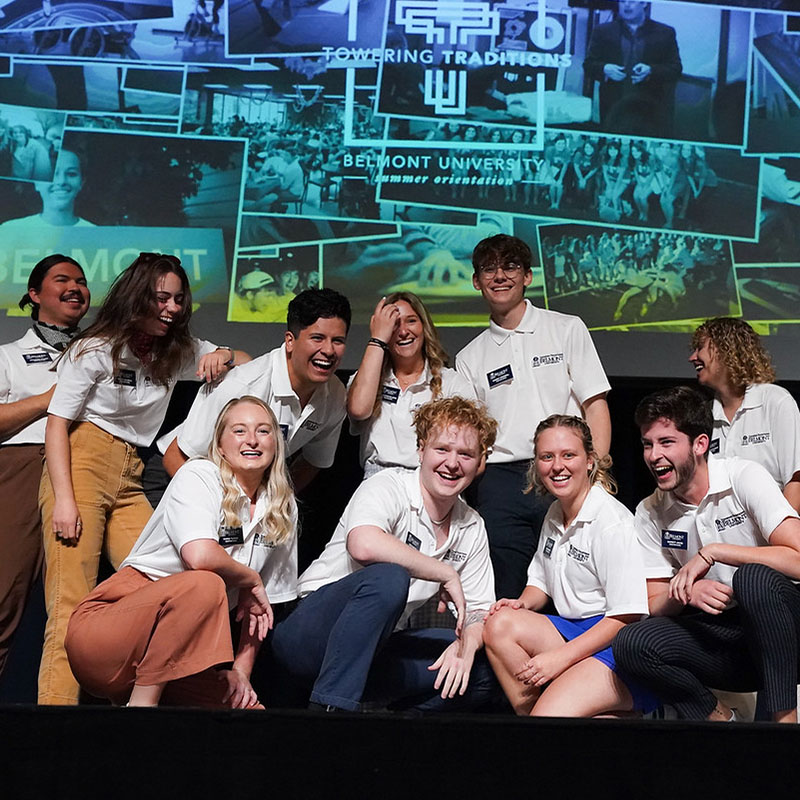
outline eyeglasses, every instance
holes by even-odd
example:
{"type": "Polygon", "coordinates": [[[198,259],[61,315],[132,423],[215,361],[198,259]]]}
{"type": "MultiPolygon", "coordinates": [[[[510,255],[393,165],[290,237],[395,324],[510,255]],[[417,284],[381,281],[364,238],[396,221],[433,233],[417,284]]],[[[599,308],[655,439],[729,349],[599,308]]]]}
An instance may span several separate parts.
{"type": "Polygon", "coordinates": [[[507,264],[501,264],[481,265],[478,269],[480,274],[487,277],[491,277],[495,276],[499,269],[507,276],[514,276],[523,270],[522,265],[515,263],[509,263],[507,264]]]}

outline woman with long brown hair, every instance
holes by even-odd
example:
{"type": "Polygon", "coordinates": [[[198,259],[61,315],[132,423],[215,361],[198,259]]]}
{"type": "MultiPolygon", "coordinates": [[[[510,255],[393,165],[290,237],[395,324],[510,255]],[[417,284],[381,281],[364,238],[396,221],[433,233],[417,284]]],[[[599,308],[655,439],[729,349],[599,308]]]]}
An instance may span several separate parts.
{"type": "Polygon", "coordinates": [[[370,337],[357,373],[353,377],[348,390],[347,407],[352,432],[361,438],[360,455],[366,478],[385,467],[417,468],[419,461],[412,419],[413,411],[432,399],[458,395],[470,400],[475,398],[474,390],[466,380],[447,366],[447,357],[429,314],[419,297],[410,292],[395,292],[380,300],[370,320],[370,337]]]}
{"type": "Polygon", "coordinates": [[[45,704],[76,704],[79,689],[69,668],[62,644],[69,616],[79,601],[95,586],[101,551],[116,569],[127,555],[153,512],[141,488],[142,463],[136,449],[150,445],[162,423],[176,380],[202,377],[213,380],[235,362],[233,351],[193,338],[188,329],[192,306],[188,278],[177,257],[144,252],[114,281],[92,325],[73,339],[58,364],[58,383],[48,411],[45,439],[46,463],[40,490],[45,560],[45,597],[48,616],[39,680],[39,702],[45,704]]]}

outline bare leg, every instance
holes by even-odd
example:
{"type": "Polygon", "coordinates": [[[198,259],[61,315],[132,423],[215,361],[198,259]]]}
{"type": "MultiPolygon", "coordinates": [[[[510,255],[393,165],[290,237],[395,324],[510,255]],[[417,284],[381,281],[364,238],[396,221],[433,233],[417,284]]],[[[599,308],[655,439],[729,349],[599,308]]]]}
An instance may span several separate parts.
{"type": "Polygon", "coordinates": [[[539,694],[540,689],[525,684],[517,679],[516,675],[533,655],[560,647],[565,641],[549,619],[543,615],[522,609],[503,608],[487,620],[484,631],[484,641],[488,658],[509,701],[517,714],[528,715],[539,694]]]}
{"type": "Polygon", "coordinates": [[[166,685],[166,682],[163,683],[150,685],[143,685],[135,684],[131,693],[128,705],[132,707],[151,707],[158,706],[161,696],[166,685]]]}
{"type": "Polygon", "coordinates": [[[592,717],[611,712],[629,712],[633,710],[633,700],[628,689],[612,670],[595,658],[589,657],[568,669],[546,687],[530,712],[530,716],[547,717],[592,717]]]}
{"type": "Polygon", "coordinates": [[[797,707],[787,710],[775,712],[771,715],[774,722],[783,723],[797,723],[798,721],[797,707]]]}

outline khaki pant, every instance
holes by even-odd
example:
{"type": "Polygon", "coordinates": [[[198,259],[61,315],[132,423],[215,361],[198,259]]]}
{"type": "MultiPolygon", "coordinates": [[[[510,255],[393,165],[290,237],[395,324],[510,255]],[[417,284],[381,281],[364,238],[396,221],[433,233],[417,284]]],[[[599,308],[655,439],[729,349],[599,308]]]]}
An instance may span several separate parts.
{"type": "Polygon", "coordinates": [[[147,685],[171,682],[163,696],[164,704],[221,706],[226,685],[210,667],[232,661],[233,654],[225,584],[219,576],[209,571],[185,571],[154,581],[132,567],[126,567],[99,585],[80,603],[70,619],[65,645],[71,667],[82,687],[92,694],[122,705],[127,701],[134,684],[147,685]]]}
{"type": "Polygon", "coordinates": [[[31,587],[38,576],[42,561],[42,543],[40,515],[38,505],[38,491],[41,478],[44,447],[38,444],[0,446],[0,506],[2,517],[0,524],[0,674],[2,674],[13,636],[20,622],[31,587]]]}
{"type": "Polygon", "coordinates": [[[142,463],[133,446],[87,422],[80,422],[69,433],[71,452],[71,472],[75,498],[82,522],[82,532],[77,542],[68,544],[54,536],[52,525],[54,496],[46,465],[42,477],[39,499],[41,509],[45,562],[45,602],[48,615],[39,678],[39,704],[70,705],[78,702],[79,686],[71,672],[64,648],[64,639],[70,615],[77,605],[96,585],[100,556],[103,552],[116,570],[125,559],[152,514],[152,509],[141,489],[142,463]]]}

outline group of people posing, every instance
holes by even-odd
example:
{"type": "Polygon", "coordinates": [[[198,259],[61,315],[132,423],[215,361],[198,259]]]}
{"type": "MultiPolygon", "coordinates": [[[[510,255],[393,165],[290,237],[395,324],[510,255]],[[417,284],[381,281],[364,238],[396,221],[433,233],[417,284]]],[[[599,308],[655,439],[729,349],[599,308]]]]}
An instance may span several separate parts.
{"type": "Polygon", "coordinates": [[[503,695],[516,713],[537,716],[639,716],[667,703],[684,719],[730,720],[736,713],[711,690],[757,691],[761,718],[796,722],[800,616],[800,413],[790,394],[773,383],[775,374],[755,332],[739,318],[710,319],[695,331],[690,360],[714,402],[692,387],[676,387],[643,398],[636,411],[645,460],[658,488],[632,513],[613,497],[607,379],[586,327],[579,318],[536,308],[523,295],[532,278],[530,248],[517,237],[499,234],[479,242],[473,253],[473,284],[489,304],[490,326],[459,352],[453,370],[420,298],[404,291],[380,299],[370,321],[370,339],[347,389],[336,377],[350,325],[349,301],[331,289],[307,289],[290,301],[282,346],[257,358],[190,336],[191,288],[176,257],[143,252],[112,286],[91,325],[79,331],[90,297],[82,267],[70,257],[53,254],[35,265],[21,306],[32,305],[33,326],[23,338],[0,348],[0,488],[6,510],[0,578],[0,669],[44,551],[47,622],[39,682],[40,704],[75,704],[80,688],[118,704],[260,708],[275,695],[324,711],[359,710],[366,703],[422,711],[497,709],[503,695]],[[298,578],[296,494],[332,464],[345,415],[359,440],[364,476],[323,551],[298,578]],[[170,481],[155,511],[144,497],[139,449],[154,442],[177,380],[204,381],[184,422],[158,441],[170,481]],[[430,600],[453,623],[422,628],[412,622],[430,600]],[[96,586],[101,552],[118,571],[96,586]]]}

